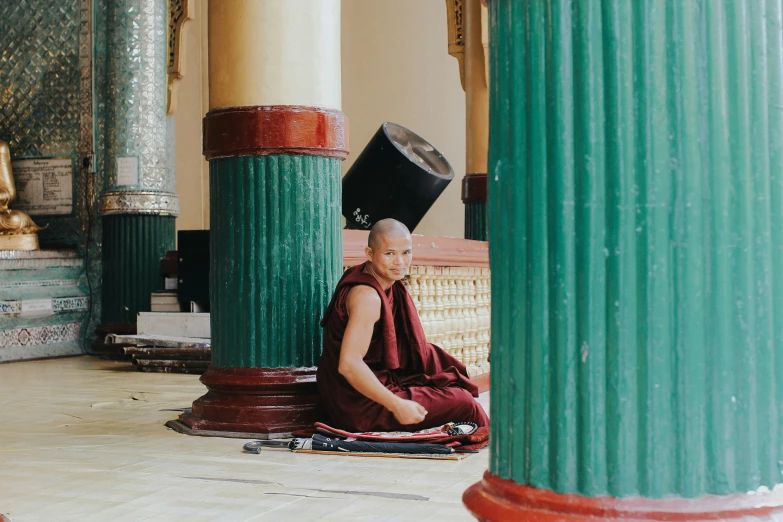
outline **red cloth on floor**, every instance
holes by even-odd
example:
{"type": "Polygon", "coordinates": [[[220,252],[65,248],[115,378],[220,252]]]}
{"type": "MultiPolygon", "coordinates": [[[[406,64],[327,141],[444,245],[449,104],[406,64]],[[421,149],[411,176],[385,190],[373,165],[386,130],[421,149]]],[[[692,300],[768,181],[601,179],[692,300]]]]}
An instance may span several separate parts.
{"type": "Polygon", "coordinates": [[[402,282],[397,282],[385,292],[374,277],[362,271],[366,263],[347,270],[338,284],[321,324],[325,329],[324,348],[317,372],[317,381],[323,404],[330,416],[332,425],[348,431],[414,431],[439,426],[449,422],[470,421],[482,426],[488,426],[488,418],[482,407],[474,398],[478,396],[478,389],[469,379],[464,365],[438,347],[427,342],[417,311],[402,282]],[[420,403],[429,412],[424,421],[415,425],[401,425],[387,409],[356,391],[338,371],[341,344],[348,321],[346,302],[348,293],[355,285],[367,285],[375,289],[381,298],[381,316],[375,326],[371,342],[364,360],[382,384],[398,396],[420,403]]]}
{"type": "Polygon", "coordinates": [[[489,443],[489,429],[488,425],[483,427],[480,427],[473,433],[459,439],[460,449],[467,450],[477,450],[486,447],[489,443]]]}

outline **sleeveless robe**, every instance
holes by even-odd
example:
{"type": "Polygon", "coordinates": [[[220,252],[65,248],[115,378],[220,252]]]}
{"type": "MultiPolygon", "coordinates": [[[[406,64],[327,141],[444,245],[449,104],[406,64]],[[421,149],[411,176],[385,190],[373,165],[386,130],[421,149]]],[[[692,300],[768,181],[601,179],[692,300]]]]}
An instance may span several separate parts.
{"type": "Polygon", "coordinates": [[[482,426],[488,426],[488,418],[482,407],[474,398],[478,396],[478,389],[469,379],[464,365],[440,348],[427,342],[417,311],[404,285],[398,280],[388,291],[384,290],[373,276],[362,272],[366,263],[349,269],[341,278],[321,323],[325,330],[323,351],[317,371],[317,383],[324,407],[331,418],[332,426],[353,432],[382,431],[415,431],[442,425],[448,422],[470,421],[482,426]],[[346,305],[348,292],[356,285],[366,285],[376,289],[381,299],[381,315],[375,326],[369,348],[364,360],[382,384],[397,396],[420,403],[428,412],[424,422],[414,425],[401,425],[389,410],[358,392],[338,371],[341,346],[348,320],[346,305]]]}

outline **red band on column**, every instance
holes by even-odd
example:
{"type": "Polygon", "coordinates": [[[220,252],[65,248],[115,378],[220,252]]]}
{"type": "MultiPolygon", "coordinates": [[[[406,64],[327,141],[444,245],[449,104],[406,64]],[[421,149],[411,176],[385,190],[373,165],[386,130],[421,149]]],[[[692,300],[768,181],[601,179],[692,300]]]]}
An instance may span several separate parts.
{"type": "Polygon", "coordinates": [[[463,203],[486,202],[487,196],[487,174],[468,174],[463,178],[462,187],[462,199],[463,203]]]}
{"type": "Polygon", "coordinates": [[[207,159],[237,156],[252,156],[278,154],[313,155],[333,157],[344,159],[348,153],[347,119],[341,111],[301,106],[255,106],[253,107],[237,107],[213,110],[206,115],[203,121],[203,153],[207,159]]]}
{"type": "Polygon", "coordinates": [[[783,510],[783,491],[723,496],[707,496],[693,499],[677,498],[651,499],[641,498],[586,497],[574,494],[562,494],[518,484],[512,481],[498,478],[486,471],[482,481],[470,487],[463,495],[463,501],[468,509],[481,521],[500,521],[521,520],[541,522],[626,521],[699,521],[706,520],[737,521],[750,519],[759,521],[778,520],[783,510]]]}

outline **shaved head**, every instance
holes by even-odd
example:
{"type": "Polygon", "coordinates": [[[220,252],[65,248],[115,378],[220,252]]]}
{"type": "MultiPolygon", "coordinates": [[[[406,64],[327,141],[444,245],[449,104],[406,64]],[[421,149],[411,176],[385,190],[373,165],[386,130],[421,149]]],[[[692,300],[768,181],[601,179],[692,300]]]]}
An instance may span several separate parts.
{"type": "Polygon", "coordinates": [[[404,224],[394,219],[388,218],[377,221],[370,231],[368,239],[368,247],[373,250],[377,250],[380,246],[382,238],[397,238],[410,237],[410,232],[404,224]]]}

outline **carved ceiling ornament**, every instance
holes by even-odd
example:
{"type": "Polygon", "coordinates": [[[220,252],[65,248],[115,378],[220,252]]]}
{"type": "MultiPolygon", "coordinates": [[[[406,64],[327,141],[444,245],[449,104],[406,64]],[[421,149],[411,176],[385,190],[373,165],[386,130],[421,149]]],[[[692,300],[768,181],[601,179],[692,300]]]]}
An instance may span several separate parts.
{"type": "Polygon", "coordinates": [[[460,79],[463,90],[465,89],[465,48],[464,35],[463,12],[463,0],[446,0],[447,14],[448,38],[448,50],[449,54],[457,59],[459,65],[460,79]]]}
{"type": "Polygon", "coordinates": [[[485,81],[487,86],[489,86],[490,45],[489,40],[488,8],[485,0],[482,0],[481,13],[481,39],[484,50],[485,74],[485,81]]]}
{"type": "Polygon", "coordinates": [[[185,52],[184,41],[184,31],[186,22],[193,19],[193,0],[169,0],[168,48],[167,79],[167,114],[173,114],[176,108],[176,82],[184,77],[185,52]]]}
{"type": "Polygon", "coordinates": [[[0,139],[0,250],[38,250],[39,246],[37,234],[42,228],[37,226],[27,213],[8,208],[17,195],[12,170],[10,149],[7,142],[0,139]]]}

